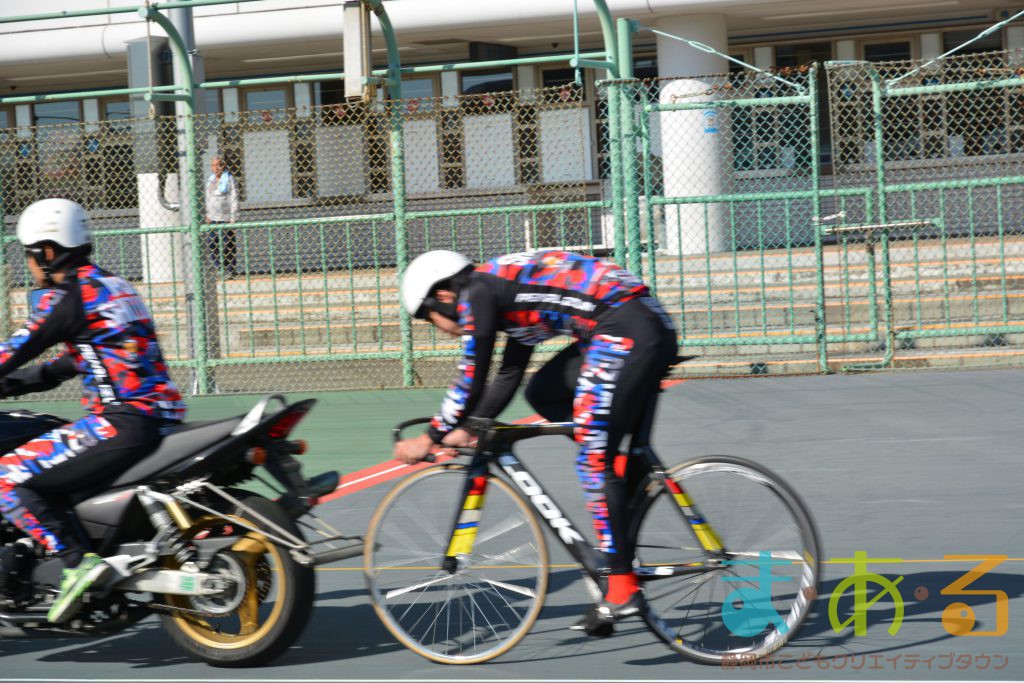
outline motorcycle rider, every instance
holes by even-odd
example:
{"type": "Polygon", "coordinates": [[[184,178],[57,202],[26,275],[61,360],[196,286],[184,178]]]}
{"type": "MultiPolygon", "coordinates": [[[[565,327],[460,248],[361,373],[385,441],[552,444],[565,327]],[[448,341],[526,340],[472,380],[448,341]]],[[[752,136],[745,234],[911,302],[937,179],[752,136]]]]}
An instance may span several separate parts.
{"type": "Polygon", "coordinates": [[[52,198],[35,202],[24,210],[17,223],[17,236],[25,251],[28,269],[39,287],[48,289],[26,323],[7,342],[0,344],[0,394],[7,397],[50,389],[77,375],[82,375],[84,418],[39,436],[0,458],[0,514],[62,561],[66,567],[60,591],[47,616],[52,623],[65,622],[78,611],[83,594],[92,586],[102,586],[115,575],[114,568],[87,547],[73,530],[66,510],[50,501],[50,497],[98,485],[120,474],[157,448],[165,435],[184,419],[186,408],[169,374],[158,344],[151,314],[130,283],[90,262],[92,247],[89,216],[81,206],[67,199],[52,198]],[[62,343],[66,346],[60,355],[41,364],[18,370],[50,347],[62,343]]]}

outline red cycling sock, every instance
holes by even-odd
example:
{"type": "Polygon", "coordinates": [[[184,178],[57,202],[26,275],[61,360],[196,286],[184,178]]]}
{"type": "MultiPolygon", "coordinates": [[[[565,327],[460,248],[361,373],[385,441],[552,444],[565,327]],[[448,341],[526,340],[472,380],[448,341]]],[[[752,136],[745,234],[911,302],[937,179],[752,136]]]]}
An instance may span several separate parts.
{"type": "Polygon", "coordinates": [[[613,574],[609,576],[608,586],[608,590],[605,596],[605,600],[614,604],[625,604],[639,589],[638,580],[635,573],[632,572],[624,574],[613,574]]]}

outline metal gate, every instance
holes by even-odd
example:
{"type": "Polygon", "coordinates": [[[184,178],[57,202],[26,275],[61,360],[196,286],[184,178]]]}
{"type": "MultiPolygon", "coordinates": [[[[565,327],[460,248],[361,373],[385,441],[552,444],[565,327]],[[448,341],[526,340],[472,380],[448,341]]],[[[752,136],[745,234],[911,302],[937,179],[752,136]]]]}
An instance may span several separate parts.
{"type": "Polygon", "coordinates": [[[625,225],[640,232],[645,273],[678,320],[683,346],[705,348],[704,373],[826,371],[1013,361],[1017,334],[1024,333],[1024,242],[1019,219],[1024,203],[1024,178],[1018,173],[1024,150],[1024,85],[1015,70],[1022,60],[1013,52],[951,58],[922,70],[917,63],[833,63],[769,75],[750,71],[718,76],[615,82],[625,94],[624,149],[632,149],[628,135],[636,136],[637,176],[625,178],[626,192],[634,182],[640,215],[625,225]]]}
{"type": "Polygon", "coordinates": [[[910,62],[879,64],[828,63],[834,182],[845,191],[861,189],[868,200],[862,213],[850,212],[837,218],[838,260],[843,271],[842,313],[837,319],[849,332],[868,325],[870,335],[877,339],[877,362],[855,363],[849,368],[904,367],[1006,362],[1021,354],[1012,348],[1024,330],[1024,241],[1020,221],[1024,204],[1024,180],[1019,171],[1024,150],[1024,85],[1019,77],[1020,53],[1008,52],[953,57],[929,66],[910,62]]]}

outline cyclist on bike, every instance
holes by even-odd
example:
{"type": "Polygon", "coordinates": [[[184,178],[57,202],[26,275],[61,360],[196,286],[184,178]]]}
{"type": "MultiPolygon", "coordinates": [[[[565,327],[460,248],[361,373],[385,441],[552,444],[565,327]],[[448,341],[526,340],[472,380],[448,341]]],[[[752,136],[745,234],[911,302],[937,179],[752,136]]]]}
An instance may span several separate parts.
{"type": "Polygon", "coordinates": [[[79,610],[82,594],[92,586],[103,586],[115,573],[113,568],[80,541],[70,524],[66,510],[49,499],[110,480],[156,449],[169,429],[183,420],[186,408],[169,375],[157,341],[152,317],[137,292],[127,281],[96,266],[88,259],[92,249],[87,212],[75,202],[57,198],[38,201],[25,209],[18,221],[17,237],[25,249],[28,269],[39,287],[48,289],[22,328],[0,347],[0,394],[8,397],[52,388],[79,374],[85,387],[82,402],[88,416],[35,438],[0,458],[0,514],[62,561],[66,567],[60,593],[47,615],[52,623],[65,622],[79,610]],[[66,349],[54,359],[17,371],[52,346],[64,343],[66,349]]]}
{"type": "MultiPolygon", "coordinates": [[[[422,254],[411,262],[401,283],[402,304],[411,316],[427,320],[448,335],[462,337],[463,352],[459,373],[426,434],[398,442],[393,455],[407,464],[419,462],[437,445],[468,446],[472,437],[460,426],[469,417],[495,418],[508,405],[523,377],[535,345],[560,334],[576,339],[535,373],[524,395],[538,413],[550,421],[575,421],[574,439],[580,446],[577,468],[601,550],[606,553],[610,574],[604,599],[573,627],[593,635],[608,633],[610,624],[639,612],[644,602],[633,567],[634,549],[628,543],[627,487],[624,479],[628,457],[619,447],[625,436],[644,431],[640,422],[653,411],[661,381],[676,356],[677,344],[673,323],[639,277],[606,260],[560,251],[542,251],[504,255],[475,267],[466,257],[443,249],[422,254]],[[487,384],[497,332],[509,335],[495,380],[487,384]]],[[[647,445],[632,439],[629,453],[647,445]]]]}

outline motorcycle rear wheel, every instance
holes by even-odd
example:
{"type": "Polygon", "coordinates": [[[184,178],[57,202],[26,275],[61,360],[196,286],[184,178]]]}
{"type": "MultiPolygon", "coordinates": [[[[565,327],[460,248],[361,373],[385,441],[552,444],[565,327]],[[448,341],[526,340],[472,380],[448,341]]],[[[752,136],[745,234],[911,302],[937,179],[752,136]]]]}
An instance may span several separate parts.
{"type": "MultiPolygon", "coordinates": [[[[215,667],[247,667],[265,664],[281,654],[296,641],[308,622],[315,598],[315,580],[313,568],[302,566],[293,559],[286,549],[272,543],[261,534],[236,527],[226,520],[211,515],[197,519],[186,535],[193,538],[198,536],[233,535],[242,537],[232,547],[219,553],[206,570],[244,578],[240,583],[240,594],[199,598],[177,595],[160,596],[165,603],[182,610],[161,615],[163,626],[175,643],[189,656],[215,667]]],[[[243,503],[257,513],[299,537],[301,533],[276,503],[256,495],[242,498],[243,503]]],[[[245,510],[237,509],[230,516],[255,527],[264,526],[254,519],[247,519],[245,510]]],[[[166,568],[177,569],[176,560],[171,558],[166,568]]]]}

